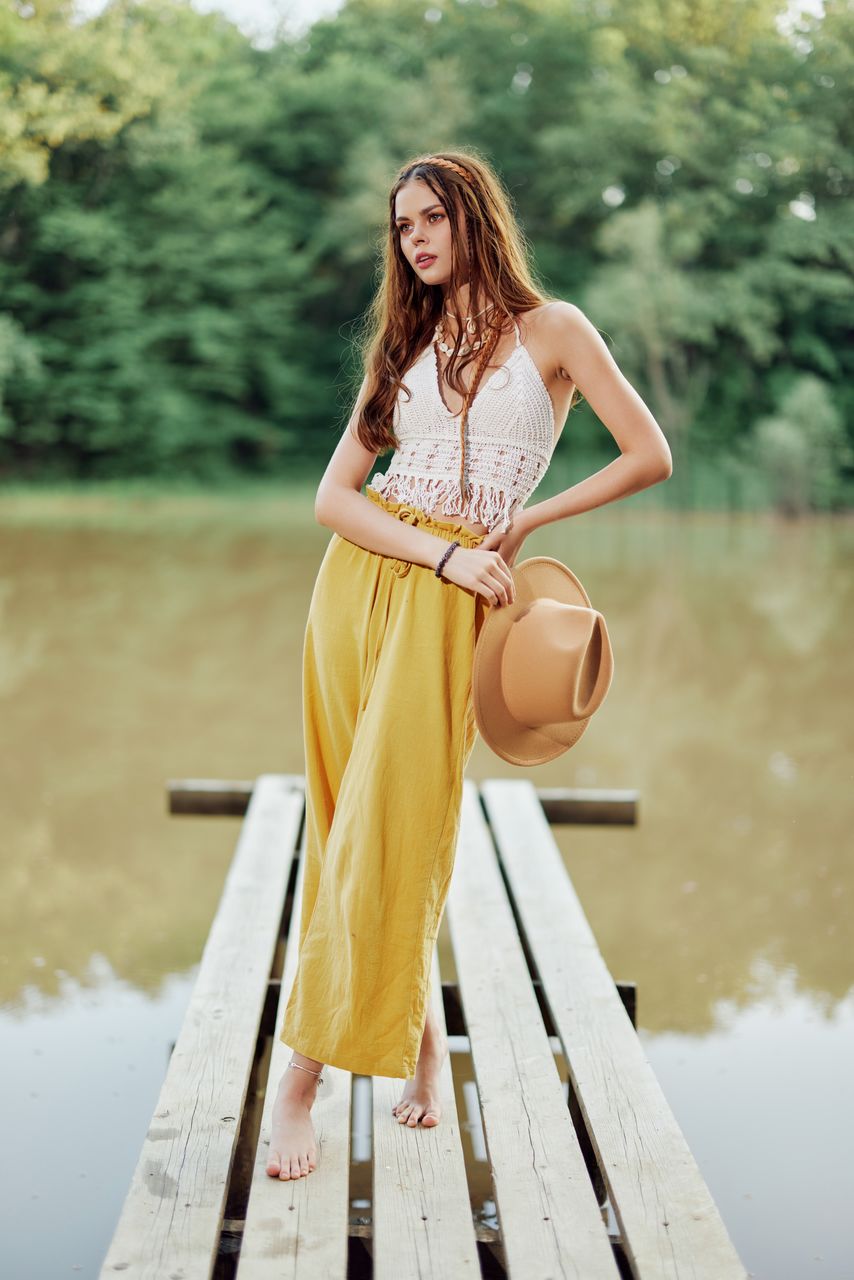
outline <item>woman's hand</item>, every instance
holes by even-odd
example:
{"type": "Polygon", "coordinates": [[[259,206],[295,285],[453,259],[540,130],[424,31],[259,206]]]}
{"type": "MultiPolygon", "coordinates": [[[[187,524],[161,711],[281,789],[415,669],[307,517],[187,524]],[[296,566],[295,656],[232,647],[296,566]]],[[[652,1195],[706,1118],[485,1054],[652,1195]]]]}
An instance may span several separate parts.
{"type": "Polygon", "coordinates": [[[487,534],[478,546],[478,550],[496,550],[508,566],[512,567],[528,531],[525,526],[524,511],[520,510],[511,519],[510,527],[506,532],[496,529],[487,534]]]}
{"type": "Polygon", "coordinates": [[[510,569],[526,535],[523,521],[517,516],[507,531],[494,530],[486,535],[478,546],[470,548],[457,547],[446,562],[441,575],[449,581],[484,595],[491,604],[500,606],[515,601],[515,587],[510,569]]]}
{"type": "Polygon", "coordinates": [[[479,547],[456,546],[442,569],[442,577],[457,585],[484,595],[490,604],[499,605],[511,603],[515,597],[514,584],[510,570],[500,554],[493,550],[483,550],[479,547]]]}

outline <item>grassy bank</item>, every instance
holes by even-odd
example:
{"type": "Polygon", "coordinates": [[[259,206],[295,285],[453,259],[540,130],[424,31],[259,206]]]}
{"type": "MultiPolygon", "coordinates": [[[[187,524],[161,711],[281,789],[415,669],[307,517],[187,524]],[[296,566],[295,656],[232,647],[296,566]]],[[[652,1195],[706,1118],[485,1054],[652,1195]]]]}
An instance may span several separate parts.
{"type": "MultiPolygon", "coordinates": [[[[0,522],[85,523],[133,525],[152,520],[209,520],[219,513],[230,522],[302,527],[313,518],[313,503],[322,468],[295,476],[247,477],[232,475],[213,481],[182,477],[146,477],[91,481],[61,480],[0,481],[0,522]]],[[[684,511],[772,511],[788,515],[811,514],[809,503],[803,500],[790,476],[740,457],[696,455],[674,461],[673,475],[665,482],[622,500],[621,504],[684,511]]],[[[572,486],[604,466],[616,455],[580,449],[572,440],[561,441],[543,481],[531,497],[529,506],[572,486]]],[[[854,487],[850,485],[836,511],[854,511],[854,487]]],[[[378,460],[377,471],[386,470],[390,454],[378,460]]]]}

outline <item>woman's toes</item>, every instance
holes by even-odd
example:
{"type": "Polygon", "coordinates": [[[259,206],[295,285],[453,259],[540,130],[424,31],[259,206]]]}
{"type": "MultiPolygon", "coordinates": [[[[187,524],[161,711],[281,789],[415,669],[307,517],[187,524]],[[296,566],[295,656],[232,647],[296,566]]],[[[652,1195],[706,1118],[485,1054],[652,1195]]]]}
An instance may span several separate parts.
{"type": "Polygon", "coordinates": [[[400,1108],[397,1113],[397,1118],[399,1123],[405,1123],[409,1113],[412,1109],[412,1104],[406,1104],[400,1108]]]}
{"type": "Polygon", "coordinates": [[[419,1117],[422,1113],[422,1109],[417,1107],[412,1109],[412,1111],[407,1121],[408,1125],[413,1126],[417,1125],[419,1117]]]}
{"type": "Polygon", "coordinates": [[[309,1171],[309,1160],[307,1154],[301,1154],[299,1160],[301,1176],[306,1176],[309,1171]]]}
{"type": "Polygon", "coordinates": [[[421,1120],[422,1127],[432,1127],[439,1123],[439,1117],[434,1108],[427,1108],[421,1120]]]}
{"type": "Polygon", "coordinates": [[[274,1150],[270,1150],[267,1166],[267,1172],[272,1175],[278,1175],[281,1168],[281,1160],[278,1152],[274,1150]]]}

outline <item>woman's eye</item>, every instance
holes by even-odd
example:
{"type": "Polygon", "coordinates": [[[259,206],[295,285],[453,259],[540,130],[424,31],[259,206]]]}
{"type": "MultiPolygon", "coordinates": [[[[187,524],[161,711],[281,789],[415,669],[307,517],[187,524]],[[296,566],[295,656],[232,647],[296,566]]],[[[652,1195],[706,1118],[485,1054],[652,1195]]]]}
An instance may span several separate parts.
{"type": "MultiPolygon", "coordinates": [[[[406,223],[401,223],[397,225],[401,234],[410,230],[410,224],[406,223]]],[[[432,220],[432,218],[441,218],[444,216],[442,212],[435,211],[428,216],[428,221],[432,220]]]]}

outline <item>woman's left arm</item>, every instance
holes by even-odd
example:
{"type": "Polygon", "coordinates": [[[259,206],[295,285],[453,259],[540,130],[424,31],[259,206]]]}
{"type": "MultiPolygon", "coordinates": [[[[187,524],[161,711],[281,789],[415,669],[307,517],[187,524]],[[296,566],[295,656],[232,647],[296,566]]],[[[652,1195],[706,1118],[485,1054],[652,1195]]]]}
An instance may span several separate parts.
{"type": "Polygon", "coordinates": [[[559,493],[515,514],[511,527],[505,535],[494,529],[480,546],[498,550],[510,565],[522,541],[534,529],[612,502],[665,480],[672,474],[672,455],[666,439],[652,413],[618,367],[601,335],[584,313],[572,303],[557,302],[551,307],[550,326],[554,366],[568,370],[579,390],[616,441],[621,454],[597,472],[559,493]]]}

